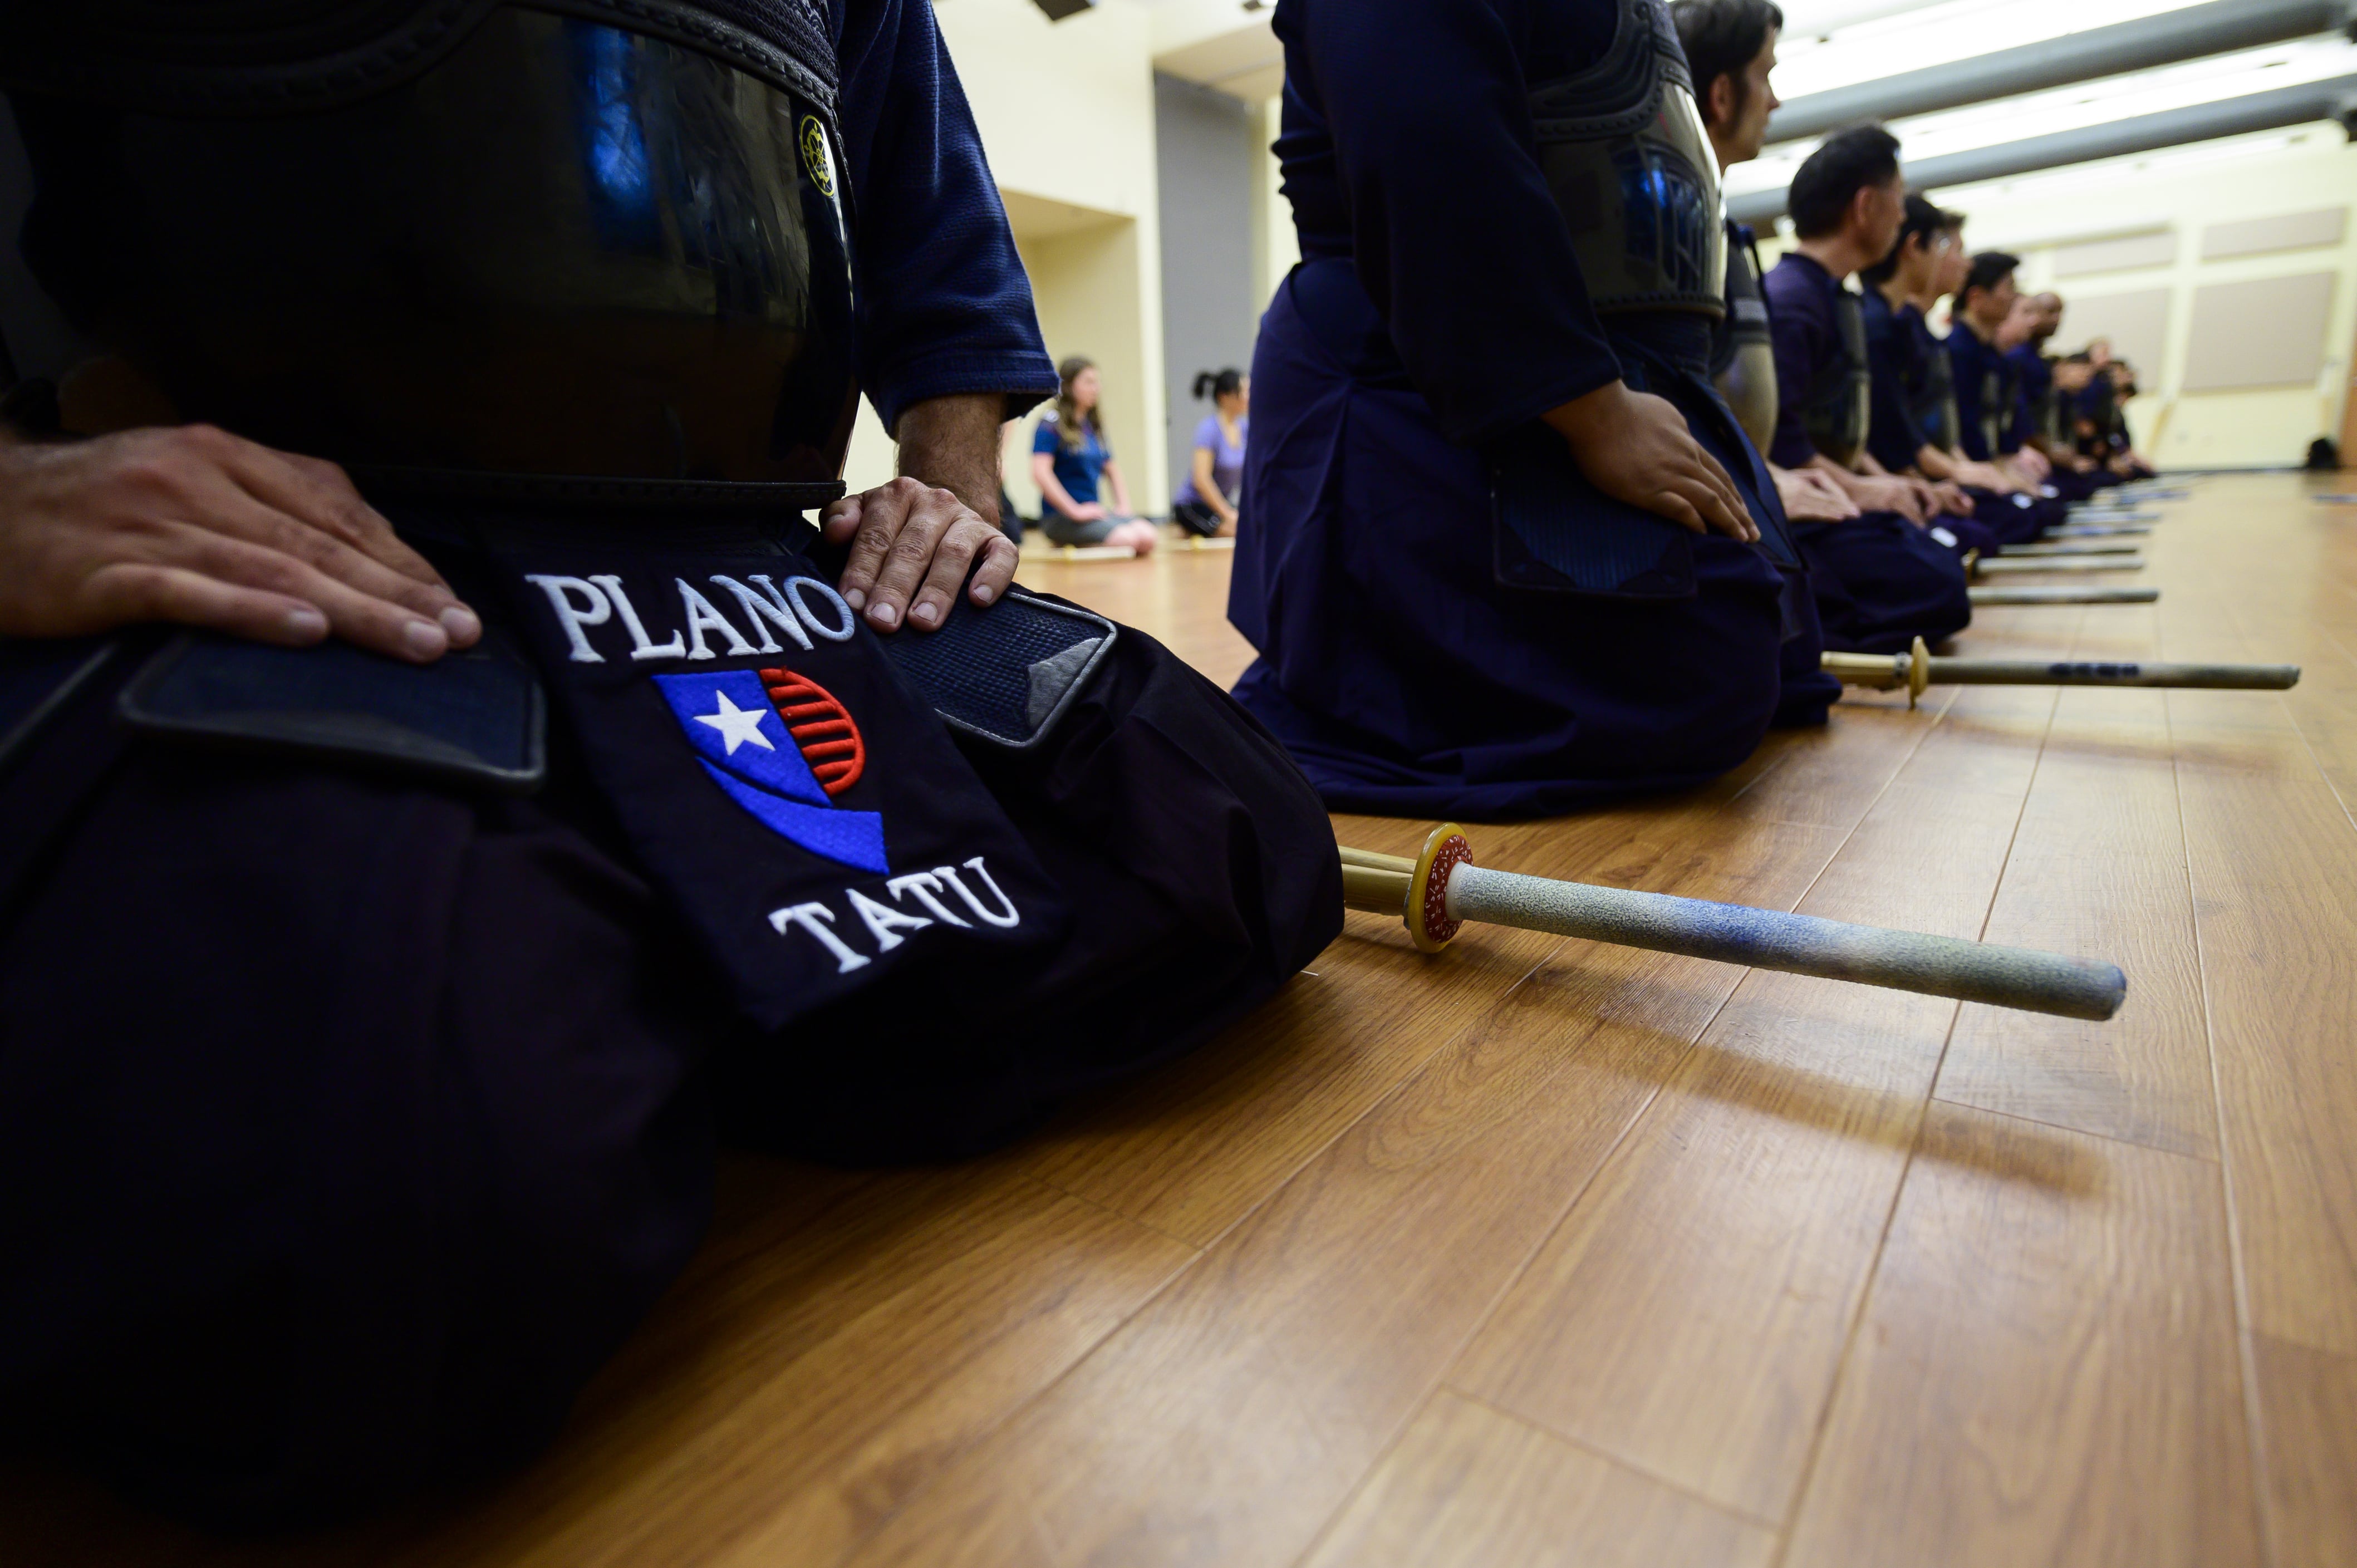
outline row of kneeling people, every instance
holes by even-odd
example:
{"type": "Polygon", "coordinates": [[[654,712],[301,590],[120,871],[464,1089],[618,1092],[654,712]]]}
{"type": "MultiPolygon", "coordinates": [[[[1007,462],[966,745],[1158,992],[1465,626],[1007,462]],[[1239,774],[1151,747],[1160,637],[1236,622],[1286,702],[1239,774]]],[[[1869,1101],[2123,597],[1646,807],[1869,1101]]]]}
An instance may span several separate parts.
{"type": "Polygon", "coordinates": [[[1011,586],[1017,552],[996,526],[999,429],[1061,388],[1077,420],[1094,390],[1052,368],[976,132],[925,0],[853,0],[808,13],[676,0],[677,26],[636,6],[380,5],[318,30],[269,14],[90,1],[0,11],[1,166],[30,171],[0,367],[0,1425],[167,1506],[232,1521],[313,1517],[529,1455],[698,1244],[723,1135],[835,1161],[950,1158],[1012,1138],[1060,1101],[1186,1051],[1273,993],[1340,929],[1342,886],[1326,807],[1477,818],[1536,814],[1707,779],[1835,699],[1819,654],[1953,635],[1969,615],[1957,551],[2032,532],[2069,478],[2006,417],[2001,267],[1955,281],[1953,224],[1910,211],[1888,138],[1835,137],[1794,186],[1801,245],[1755,295],[1715,223],[1718,167],[1758,150],[1777,26],[1760,0],[1706,0],[1672,22],[1656,0],[1282,0],[1285,173],[1303,255],[1264,321],[1230,615],[1260,655],[1230,695],[1136,631],[1011,586]],[[851,412],[863,391],[897,440],[901,478],[841,495],[851,412]],[[1944,349],[1913,307],[1943,290],[1960,302],[1944,349]],[[1598,189],[1656,197],[1659,211],[1557,202],[1598,189]],[[1841,283],[1877,270],[1863,325],[1841,283]]]}

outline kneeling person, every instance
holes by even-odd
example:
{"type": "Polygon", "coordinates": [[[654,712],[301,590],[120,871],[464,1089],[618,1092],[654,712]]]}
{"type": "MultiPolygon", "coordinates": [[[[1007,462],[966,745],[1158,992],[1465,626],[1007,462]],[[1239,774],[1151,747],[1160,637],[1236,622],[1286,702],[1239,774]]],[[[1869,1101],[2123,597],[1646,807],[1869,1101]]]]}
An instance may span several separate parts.
{"type": "Polygon", "coordinates": [[[1943,517],[1933,527],[1986,556],[2000,553],[2004,543],[2027,542],[2039,531],[2042,512],[2026,489],[2001,469],[1957,457],[1951,449],[1954,419],[1948,362],[1943,349],[1923,325],[1924,300],[1934,299],[1942,272],[1953,270],[1961,253],[1956,218],[1918,194],[1910,193],[1899,238],[1889,256],[1861,271],[1863,320],[1873,391],[1867,449],[1887,471],[1912,475],[1956,487],[1971,516],[1943,517]]]}
{"type": "Polygon", "coordinates": [[[1770,482],[1707,378],[1711,327],[1723,310],[1716,173],[1674,35],[1657,0],[1577,6],[1435,7],[1407,0],[1282,0],[1275,23],[1288,61],[1281,162],[1304,256],[1264,317],[1253,370],[1254,416],[1229,617],[1259,651],[1236,695],[1286,743],[1331,807],[1405,814],[1495,817],[1555,812],[1608,795],[1682,786],[1715,776],[1747,757],[1772,720],[1819,716],[1832,694],[1816,672],[1817,638],[1770,482]],[[1623,183],[1621,158],[1641,160],[1657,178],[1623,183]]]}
{"type": "Polygon", "coordinates": [[[1885,473],[1867,450],[1872,387],[1860,302],[1843,284],[1861,266],[1889,253],[1904,213],[1897,141],[1878,127],[1863,127],[1830,137],[1797,171],[1789,196],[1798,242],[1766,279],[1779,381],[1780,419],[1770,458],[1783,467],[1824,472],[1864,510],[1857,519],[1799,524],[1828,647],[1866,652],[1905,649],[1917,637],[1942,642],[1969,624],[1970,607],[1964,568],[1955,553],[1927,532],[1937,503],[1921,482],[1885,473]]]}
{"type": "Polygon", "coordinates": [[[991,526],[999,422],[1053,389],[1020,265],[928,5],[688,9],[659,31],[507,5],[373,7],[332,36],[264,11],[91,1],[0,16],[1,127],[34,179],[19,262],[46,293],[0,302],[15,358],[0,499],[0,1179],[21,1195],[0,1219],[0,1421],[168,1506],[240,1522],[308,1518],[528,1457],[696,1245],[709,1212],[716,1124],[791,1151],[847,1160],[942,1158],[1004,1141],[1061,1096],[1180,1052],[1270,993],[1340,929],[1340,879],[1326,816],[1286,757],[1227,698],[1136,632],[1010,587],[1014,548],[991,526]],[[899,443],[902,479],[836,500],[860,381],[899,443]]]}

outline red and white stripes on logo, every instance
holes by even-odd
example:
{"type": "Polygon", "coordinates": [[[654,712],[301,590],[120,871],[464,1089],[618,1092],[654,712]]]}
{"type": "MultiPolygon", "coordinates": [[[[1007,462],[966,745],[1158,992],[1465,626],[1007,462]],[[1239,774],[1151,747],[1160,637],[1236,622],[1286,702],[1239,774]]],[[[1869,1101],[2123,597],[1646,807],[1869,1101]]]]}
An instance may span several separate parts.
{"type": "Polygon", "coordinates": [[[837,698],[802,675],[779,667],[759,671],[769,696],[822,788],[831,799],[857,783],[865,766],[864,741],[856,725],[837,698]]]}

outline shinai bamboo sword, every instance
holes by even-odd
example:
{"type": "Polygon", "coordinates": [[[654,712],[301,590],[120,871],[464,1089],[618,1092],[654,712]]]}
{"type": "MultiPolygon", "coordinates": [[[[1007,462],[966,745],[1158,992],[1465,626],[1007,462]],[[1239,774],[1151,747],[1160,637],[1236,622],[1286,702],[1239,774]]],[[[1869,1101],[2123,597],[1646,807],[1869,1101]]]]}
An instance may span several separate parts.
{"type": "Polygon", "coordinates": [[[1463,833],[1452,823],[1434,828],[1415,859],[1340,848],[1346,906],[1402,919],[1418,950],[1434,953],[1456,937],[1463,922],[1480,922],[2093,1021],[2113,1017],[2126,996],[2126,977],[2114,963],[1932,935],[1839,922],[1780,911],[1519,875],[1476,866],[1463,833]]]}
{"type": "Polygon", "coordinates": [[[1888,654],[1823,653],[1822,667],[1848,684],[1883,690],[1906,690],[1912,708],[1927,687],[1933,684],[2110,686],[2184,689],[2287,690],[2297,684],[2302,672],[2297,665],[2251,665],[2123,660],[2052,660],[1933,657],[1919,636],[1909,652],[1888,654]]]}
{"type": "Polygon", "coordinates": [[[2083,587],[2057,585],[2007,586],[1968,586],[1969,602],[1975,607],[2122,604],[2148,604],[2159,600],[2159,590],[2149,587],[2083,587]]]}

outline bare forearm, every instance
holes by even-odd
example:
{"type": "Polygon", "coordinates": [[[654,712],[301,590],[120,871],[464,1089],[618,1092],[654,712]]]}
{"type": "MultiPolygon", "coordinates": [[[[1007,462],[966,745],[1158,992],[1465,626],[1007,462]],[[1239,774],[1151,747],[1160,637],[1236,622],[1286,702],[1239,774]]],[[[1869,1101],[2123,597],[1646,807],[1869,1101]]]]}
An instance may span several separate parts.
{"type": "Polygon", "coordinates": [[[988,522],[999,522],[999,430],[1006,400],[999,393],[974,393],[937,398],[914,404],[902,414],[898,432],[898,473],[952,492],[969,509],[988,522]]]}

